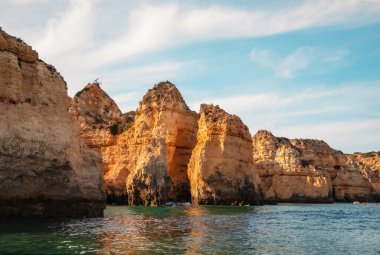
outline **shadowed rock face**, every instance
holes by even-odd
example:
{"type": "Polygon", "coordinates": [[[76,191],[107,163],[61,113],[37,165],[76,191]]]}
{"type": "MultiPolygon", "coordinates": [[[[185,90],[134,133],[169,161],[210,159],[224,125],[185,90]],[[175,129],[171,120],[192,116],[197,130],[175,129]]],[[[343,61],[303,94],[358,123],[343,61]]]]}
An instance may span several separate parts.
{"type": "Polygon", "coordinates": [[[122,156],[120,152],[120,148],[117,144],[118,135],[125,128],[133,122],[134,117],[132,113],[123,115],[114,101],[110,98],[106,92],[102,90],[99,84],[95,82],[86,85],[82,90],[78,92],[70,102],[70,107],[69,111],[79,124],[82,137],[85,139],[87,145],[95,151],[100,154],[102,161],[104,180],[103,188],[106,192],[107,196],[107,203],[127,204],[127,199],[125,187],[126,176],[118,174],[119,164],[123,162],[122,156]]]}
{"type": "Polygon", "coordinates": [[[376,193],[370,180],[359,168],[356,161],[348,157],[341,152],[331,149],[325,142],[316,140],[306,139],[295,139],[279,138],[274,136],[269,132],[261,129],[253,138],[253,153],[254,161],[261,177],[264,195],[266,202],[324,202],[343,201],[374,201],[376,198],[376,193]]]}
{"type": "Polygon", "coordinates": [[[230,204],[243,201],[244,204],[254,204],[258,203],[259,197],[259,190],[260,180],[257,173],[254,168],[252,154],[252,141],[248,129],[237,116],[228,114],[217,106],[201,104],[200,117],[198,123],[197,144],[193,151],[189,164],[188,174],[190,180],[191,188],[192,202],[196,204],[230,204]]]}
{"type": "Polygon", "coordinates": [[[101,190],[102,180],[100,160],[97,154],[88,149],[82,140],[78,128],[69,114],[67,109],[69,99],[65,82],[55,68],[38,59],[37,53],[20,40],[13,37],[0,30],[0,194],[0,216],[17,217],[69,217],[102,216],[105,205],[105,199],[104,194],[101,190]]]}
{"type": "Polygon", "coordinates": [[[84,138],[87,145],[91,148],[101,148],[116,144],[116,136],[111,133],[111,126],[120,122],[122,114],[120,110],[114,101],[101,89],[99,84],[95,82],[86,85],[81,91],[77,92],[73,99],[70,102],[70,106],[69,111],[79,123],[82,137],[84,138]]]}

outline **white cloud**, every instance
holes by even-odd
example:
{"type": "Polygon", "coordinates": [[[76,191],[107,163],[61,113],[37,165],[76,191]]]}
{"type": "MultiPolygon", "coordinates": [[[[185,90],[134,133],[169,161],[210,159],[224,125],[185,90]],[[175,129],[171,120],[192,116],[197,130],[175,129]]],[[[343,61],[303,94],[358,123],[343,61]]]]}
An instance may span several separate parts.
{"type": "MultiPolygon", "coordinates": [[[[94,5],[95,1],[85,0],[70,0],[70,7],[56,17],[48,21],[46,30],[36,44],[35,47],[41,55],[49,61],[55,62],[55,60],[59,63],[59,59],[67,57],[68,54],[73,55],[80,53],[83,54],[86,49],[92,42],[95,25],[94,5]]],[[[78,64],[73,61],[73,65],[78,64]]]]}
{"type": "Polygon", "coordinates": [[[376,105],[376,99],[380,93],[380,81],[346,84],[333,88],[322,86],[305,89],[292,94],[287,91],[256,94],[235,95],[221,98],[209,98],[205,97],[190,103],[191,108],[198,110],[201,102],[217,104],[229,113],[238,115],[249,128],[252,134],[261,129],[266,129],[273,131],[275,135],[293,138],[313,138],[322,139],[329,143],[332,147],[350,152],[357,150],[369,150],[377,148],[380,143],[380,120],[376,105]],[[354,120],[344,121],[348,112],[354,120]],[[330,115],[335,121],[325,117],[330,115]]]}
{"type": "Polygon", "coordinates": [[[380,119],[369,119],[365,120],[357,119],[359,120],[345,121],[336,121],[325,123],[305,125],[290,126],[274,129],[273,131],[276,136],[284,136],[294,138],[310,138],[323,140],[329,144],[333,148],[343,150],[344,147],[346,153],[350,153],[356,151],[362,151],[371,150],[368,148],[379,149],[380,139],[380,119]]]}
{"type": "Polygon", "coordinates": [[[340,62],[348,54],[348,50],[344,49],[330,50],[325,50],[309,47],[302,47],[295,50],[284,57],[282,57],[276,52],[269,49],[253,49],[250,54],[250,59],[257,64],[264,67],[272,69],[276,76],[289,79],[294,77],[296,74],[306,70],[312,66],[314,71],[321,71],[321,69],[331,70],[332,64],[340,62]],[[326,63],[330,63],[327,68],[326,63]]]}
{"type": "MultiPolygon", "coordinates": [[[[45,32],[34,31],[41,36],[33,36],[32,44],[39,51],[41,58],[54,65],[62,72],[70,87],[97,76],[98,68],[128,61],[132,61],[138,56],[188,42],[226,38],[247,37],[255,37],[287,32],[306,28],[333,25],[341,25],[350,26],[379,21],[380,2],[352,0],[346,1],[305,1],[297,4],[285,5],[280,9],[269,10],[235,8],[221,5],[212,5],[200,7],[182,4],[178,2],[167,4],[150,4],[142,3],[132,4],[125,2],[112,3],[102,0],[72,0],[67,8],[57,13],[46,22],[45,32]]],[[[309,58],[304,58],[306,48],[291,54],[284,60],[276,75],[290,78],[296,73],[305,69],[309,64],[309,58]]],[[[7,20],[7,12],[1,14],[2,20],[7,20]]],[[[5,3],[0,4],[0,9],[8,9],[5,3]]],[[[334,56],[329,59],[334,61],[334,56]]]]}

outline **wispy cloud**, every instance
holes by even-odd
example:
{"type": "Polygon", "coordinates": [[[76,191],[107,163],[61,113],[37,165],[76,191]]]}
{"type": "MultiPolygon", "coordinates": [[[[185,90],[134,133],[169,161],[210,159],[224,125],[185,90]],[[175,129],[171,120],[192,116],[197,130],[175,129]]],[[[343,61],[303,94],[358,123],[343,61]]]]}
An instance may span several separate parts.
{"type": "Polygon", "coordinates": [[[295,93],[290,93],[286,90],[268,93],[237,95],[220,98],[205,98],[189,103],[192,109],[198,109],[201,102],[217,104],[228,112],[240,116],[250,129],[253,135],[258,129],[269,129],[279,136],[324,139],[334,147],[340,149],[345,148],[348,152],[360,148],[365,149],[380,143],[380,115],[377,109],[376,99],[380,93],[380,81],[359,83],[343,84],[335,89],[324,86],[304,89],[295,93]],[[344,120],[350,115],[351,120],[344,120]]]}
{"type": "MultiPolygon", "coordinates": [[[[194,41],[200,41],[227,38],[256,37],[288,32],[307,28],[325,26],[352,26],[379,21],[380,2],[355,0],[341,1],[306,1],[290,4],[283,4],[282,8],[272,10],[262,9],[238,8],[220,4],[206,5],[200,6],[177,2],[166,4],[128,3],[121,1],[117,3],[112,3],[102,0],[71,0],[69,5],[47,21],[43,32],[34,31],[41,36],[31,36],[32,43],[39,52],[43,59],[55,65],[63,73],[70,87],[94,77],[100,67],[134,59],[138,55],[154,52],[177,45],[194,41]]],[[[294,53],[285,58],[276,75],[287,77],[291,77],[296,73],[305,69],[309,64],[309,59],[303,56],[311,49],[306,48],[294,53]]],[[[11,2],[5,1],[0,8],[8,11],[0,14],[2,20],[7,20],[7,13],[10,9],[5,6],[11,2]]],[[[32,0],[17,0],[25,3],[32,0]]],[[[44,6],[49,5],[44,1],[44,6]]],[[[329,59],[334,61],[334,56],[329,59]]]]}
{"type": "Polygon", "coordinates": [[[250,59],[255,63],[261,66],[272,69],[276,76],[289,79],[294,77],[296,74],[308,69],[311,65],[313,68],[313,70],[321,71],[321,69],[329,70],[332,64],[340,61],[348,55],[348,50],[344,49],[330,50],[325,50],[309,47],[301,47],[290,53],[284,57],[282,57],[276,52],[272,50],[268,49],[253,49],[250,54],[250,59]],[[330,64],[327,69],[326,63],[330,64]]]}
{"type": "Polygon", "coordinates": [[[369,148],[379,148],[380,140],[380,119],[368,119],[366,120],[338,121],[333,121],[325,123],[304,125],[297,125],[272,129],[273,133],[278,136],[285,136],[293,138],[312,138],[326,141],[331,147],[342,150],[348,153],[351,153],[357,151],[365,151],[369,148]]]}

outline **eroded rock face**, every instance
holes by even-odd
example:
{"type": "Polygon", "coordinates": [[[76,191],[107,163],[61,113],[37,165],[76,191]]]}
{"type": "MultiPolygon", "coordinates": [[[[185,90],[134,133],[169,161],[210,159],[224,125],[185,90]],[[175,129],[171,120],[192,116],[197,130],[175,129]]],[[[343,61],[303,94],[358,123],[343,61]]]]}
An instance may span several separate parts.
{"type": "Polygon", "coordinates": [[[252,154],[252,140],[248,129],[237,116],[228,114],[217,106],[202,104],[200,110],[200,118],[198,122],[197,144],[193,151],[189,164],[188,172],[191,188],[192,202],[196,204],[225,204],[229,205],[235,203],[254,204],[258,203],[260,191],[259,190],[260,180],[257,173],[254,168],[252,154]]]}
{"type": "Polygon", "coordinates": [[[180,201],[188,201],[190,197],[189,181],[187,175],[187,165],[196,142],[197,122],[198,115],[189,109],[182,97],[180,93],[174,85],[168,82],[163,82],[156,85],[146,93],[138,108],[133,126],[126,132],[122,134],[120,140],[122,144],[126,144],[128,157],[128,160],[126,169],[129,173],[127,179],[127,189],[129,204],[159,205],[169,200],[180,201]]]}
{"type": "Polygon", "coordinates": [[[120,122],[122,114],[115,102],[108,96],[106,92],[101,89],[99,83],[95,82],[86,85],[81,91],[77,92],[73,99],[71,100],[69,112],[73,115],[80,125],[81,133],[82,137],[84,138],[87,145],[91,148],[100,148],[116,144],[116,135],[111,133],[111,126],[120,122]]]}
{"type": "Polygon", "coordinates": [[[126,127],[130,126],[134,119],[134,114],[130,113],[122,114],[120,110],[116,104],[101,87],[99,83],[95,82],[88,84],[74,96],[70,103],[70,109],[69,111],[80,126],[81,135],[85,140],[88,146],[100,154],[102,161],[104,180],[103,189],[107,192],[107,203],[127,204],[127,199],[125,185],[126,176],[117,171],[122,168],[120,165],[124,160],[120,152],[121,148],[117,143],[118,136],[126,127]]]}
{"type": "Polygon", "coordinates": [[[86,86],[82,93],[74,98],[73,111],[81,124],[82,133],[90,147],[98,148],[102,157],[105,183],[104,187],[108,198],[108,202],[112,203],[136,205],[140,204],[147,205],[160,205],[170,200],[182,202],[190,200],[190,188],[187,173],[187,165],[196,142],[197,122],[198,115],[189,109],[176,87],[169,82],[163,82],[156,85],[146,93],[136,112],[121,114],[115,103],[96,85],[92,84],[86,86]]]}
{"type": "Polygon", "coordinates": [[[362,173],[369,179],[376,190],[377,192],[377,201],[380,201],[380,152],[368,152],[366,153],[356,153],[349,155],[347,155],[348,157],[353,159],[353,161],[356,161],[362,173]]]}
{"type": "Polygon", "coordinates": [[[376,193],[370,180],[363,173],[358,166],[356,161],[349,158],[341,152],[330,148],[325,142],[311,139],[293,139],[281,138],[273,136],[270,132],[261,129],[253,138],[253,157],[261,178],[264,195],[267,202],[319,202],[348,201],[374,201],[376,193]]]}
{"type": "Polygon", "coordinates": [[[79,129],[75,124],[68,112],[68,100],[66,83],[53,67],[38,59],[37,53],[20,40],[12,37],[0,30],[0,191],[2,195],[0,199],[0,216],[25,217],[69,217],[102,216],[105,205],[105,197],[101,189],[102,179],[100,160],[98,155],[87,148],[80,136],[79,129]]]}

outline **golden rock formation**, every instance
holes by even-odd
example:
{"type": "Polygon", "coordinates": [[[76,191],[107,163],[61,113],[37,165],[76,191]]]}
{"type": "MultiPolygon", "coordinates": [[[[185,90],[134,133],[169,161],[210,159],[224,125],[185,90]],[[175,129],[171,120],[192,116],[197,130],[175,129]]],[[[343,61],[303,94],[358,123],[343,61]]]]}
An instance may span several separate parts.
{"type": "Polygon", "coordinates": [[[191,188],[192,202],[196,204],[231,204],[235,203],[254,204],[258,203],[260,191],[259,190],[260,180],[253,166],[252,149],[252,140],[248,129],[237,116],[228,114],[217,106],[202,104],[200,110],[200,118],[198,122],[197,144],[193,151],[189,164],[188,172],[191,188]]]}
{"type": "Polygon", "coordinates": [[[138,108],[135,121],[133,125],[128,131],[121,135],[122,143],[126,145],[130,161],[126,169],[129,173],[127,180],[127,188],[129,204],[159,205],[169,200],[180,201],[186,201],[190,198],[189,185],[189,181],[187,175],[187,164],[190,158],[192,150],[196,143],[197,121],[197,114],[189,109],[177,88],[172,84],[168,82],[163,82],[156,85],[146,93],[138,108]]]}
{"type": "Polygon", "coordinates": [[[146,93],[136,112],[132,112],[122,115],[114,102],[97,85],[91,84],[85,87],[78,97],[74,97],[73,111],[81,124],[82,133],[91,147],[98,147],[103,160],[105,187],[109,202],[121,204],[126,203],[133,204],[158,205],[170,200],[184,202],[190,200],[190,190],[187,172],[187,165],[196,142],[197,122],[198,115],[189,109],[176,87],[168,82],[163,82],[156,85],[146,93]]]}
{"type": "Polygon", "coordinates": [[[360,169],[356,161],[348,157],[344,154],[329,147],[325,142],[311,139],[293,139],[281,138],[273,136],[270,132],[261,129],[253,138],[253,155],[255,163],[262,181],[262,188],[266,202],[324,202],[343,201],[374,201],[376,197],[376,193],[373,185],[370,180],[360,169]]]}
{"type": "Polygon", "coordinates": [[[99,156],[87,148],[80,135],[79,130],[68,112],[68,100],[66,83],[54,67],[49,65],[38,59],[37,53],[20,40],[7,34],[0,29],[0,191],[2,195],[0,199],[0,216],[27,217],[68,217],[101,216],[105,207],[105,196],[101,189],[102,181],[102,176],[99,156]]]}

